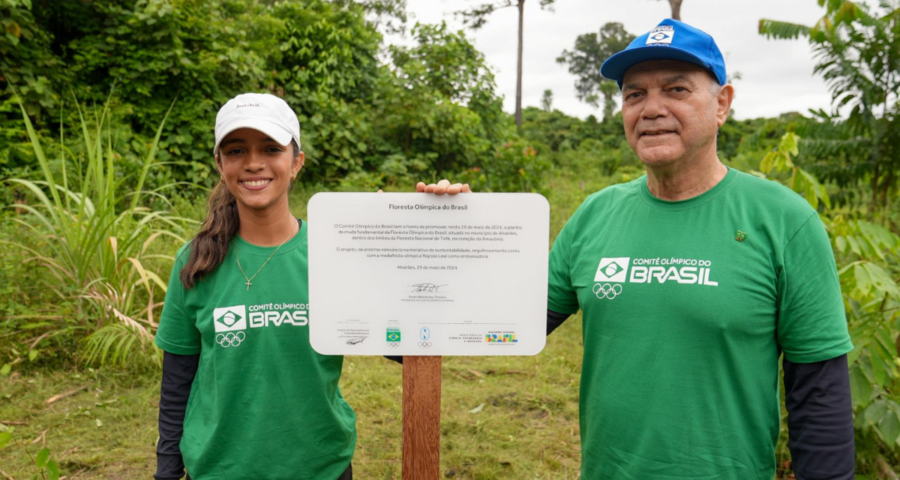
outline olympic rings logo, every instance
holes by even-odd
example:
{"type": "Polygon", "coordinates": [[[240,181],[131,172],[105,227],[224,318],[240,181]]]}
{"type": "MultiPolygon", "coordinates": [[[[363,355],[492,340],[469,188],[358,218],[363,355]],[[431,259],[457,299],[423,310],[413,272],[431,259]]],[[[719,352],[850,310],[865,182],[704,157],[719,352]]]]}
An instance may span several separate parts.
{"type": "Polygon", "coordinates": [[[387,345],[390,348],[396,349],[400,347],[400,342],[388,342],[387,345]]]}
{"type": "Polygon", "coordinates": [[[608,283],[604,284],[598,283],[593,286],[593,293],[600,299],[606,298],[612,300],[618,295],[622,293],[622,286],[619,284],[610,284],[608,283]]]}
{"type": "Polygon", "coordinates": [[[419,347],[427,349],[429,348],[433,345],[432,342],[419,342],[418,345],[419,347]]]}
{"type": "Polygon", "coordinates": [[[232,347],[237,347],[243,342],[245,338],[245,334],[242,330],[236,333],[230,332],[223,334],[219,333],[216,337],[216,342],[221,346],[225,348],[232,347]]]}

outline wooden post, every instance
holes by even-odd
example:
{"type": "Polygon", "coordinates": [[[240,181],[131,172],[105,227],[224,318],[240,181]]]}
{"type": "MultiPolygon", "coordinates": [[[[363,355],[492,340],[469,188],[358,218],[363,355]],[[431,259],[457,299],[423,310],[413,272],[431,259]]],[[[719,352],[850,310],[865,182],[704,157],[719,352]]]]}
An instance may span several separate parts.
{"type": "Polygon", "coordinates": [[[402,454],[402,480],[438,480],[440,476],[440,438],[441,374],[442,356],[403,356],[403,431],[402,454]]]}

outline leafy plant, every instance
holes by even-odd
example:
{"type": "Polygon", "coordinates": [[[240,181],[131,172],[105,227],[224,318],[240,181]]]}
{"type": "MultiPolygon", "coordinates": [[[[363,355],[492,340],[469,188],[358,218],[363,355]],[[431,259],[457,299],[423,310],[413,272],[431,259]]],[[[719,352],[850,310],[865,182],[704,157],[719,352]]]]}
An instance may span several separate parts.
{"type": "Polygon", "coordinates": [[[896,54],[900,49],[900,9],[894,1],[881,0],[875,13],[866,3],[846,0],[818,0],[819,5],[825,8],[825,14],[813,27],[761,18],[758,32],[768,38],[785,39],[807,38],[818,61],[813,72],[822,75],[831,90],[834,110],[830,115],[823,112],[816,113],[828,124],[839,115],[839,109],[849,109],[846,122],[840,122],[839,136],[822,135],[815,138],[821,146],[829,144],[841,153],[841,157],[833,157],[837,166],[843,165],[851,167],[829,172],[841,184],[854,184],[867,181],[871,184],[871,202],[873,206],[889,206],[900,182],[900,177],[896,173],[900,164],[900,152],[896,148],[900,144],[898,98],[900,91],[900,63],[896,54]]]}
{"type": "Polygon", "coordinates": [[[389,33],[405,33],[407,17],[407,0],[331,0],[338,5],[345,5],[352,2],[360,5],[369,14],[370,20],[376,28],[383,27],[389,33]]]}
{"type": "MultiPolygon", "coordinates": [[[[49,449],[44,446],[32,459],[37,470],[31,480],[58,480],[61,474],[60,469],[56,461],[51,458],[51,453],[49,449]]],[[[4,427],[4,430],[0,430],[0,449],[2,449],[12,440],[13,436],[12,428],[6,427],[0,423],[0,427],[4,427]]]]}
{"type": "Polygon", "coordinates": [[[763,174],[784,173],[789,173],[789,177],[784,180],[785,185],[804,196],[813,208],[818,209],[821,201],[826,207],[830,207],[830,199],[825,188],[814,175],[795,165],[791,159],[799,154],[798,142],[799,138],[794,132],[788,132],[782,136],[778,148],[768,153],[763,159],[760,165],[760,170],[763,174]]]}
{"type": "Polygon", "coordinates": [[[60,477],[60,470],[56,461],[50,458],[50,450],[44,446],[37,454],[34,459],[35,465],[39,472],[33,476],[34,480],[42,479],[51,480],[58,480],[60,477]]]}
{"type": "MultiPolygon", "coordinates": [[[[37,115],[44,109],[51,109],[57,105],[58,97],[54,92],[54,69],[60,67],[60,62],[50,51],[52,37],[36,22],[32,11],[32,0],[0,0],[0,91],[9,83],[18,83],[20,94],[26,102],[30,114],[37,115]]],[[[0,125],[4,125],[4,119],[0,116],[0,125]]]]}
{"type": "MultiPolygon", "coordinates": [[[[114,84],[120,91],[120,98],[128,100],[119,113],[137,135],[149,142],[155,134],[158,121],[169,109],[176,95],[182,100],[170,111],[156,152],[161,161],[178,163],[160,184],[173,181],[204,185],[212,185],[210,161],[214,142],[212,125],[219,106],[239,92],[263,90],[272,83],[273,65],[280,60],[276,31],[284,25],[284,21],[270,14],[272,8],[261,2],[242,0],[205,1],[123,0],[104,2],[54,2],[22,0],[0,0],[0,18],[7,19],[5,13],[22,28],[18,43],[0,36],[0,78],[0,105],[13,101],[12,86],[16,87],[37,130],[56,128],[48,120],[56,116],[60,101],[71,88],[84,102],[101,104],[114,84]]],[[[0,156],[8,146],[0,134],[0,156]]]]}
{"type": "MultiPolygon", "coordinates": [[[[303,131],[302,144],[307,160],[303,181],[336,185],[348,174],[398,171],[396,159],[409,167],[426,161],[429,167],[445,172],[480,162],[506,137],[509,122],[496,93],[494,79],[481,54],[461,32],[451,32],[444,26],[418,26],[413,30],[414,46],[386,49],[379,29],[397,30],[405,20],[405,0],[295,0],[283,1],[227,0],[219,1],[119,0],[108,2],[31,2],[27,0],[0,0],[0,25],[20,34],[0,37],[0,176],[26,179],[39,169],[11,92],[13,85],[20,92],[36,131],[45,137],[57,138],[60,132],[54,122],[63,92],[75,91],[87,103],[102,104],[113,84],[119,91],[114,149],[126,159],[151,142],[176,93],[180,101],[170,110],[158,143],[157,159],[168,167],[147,178],[148,190],[174,184],[192,187],[189,196],[216,181],[212,160],[214,118],[219,107],[234,95],[249,91],[268,92],[284,98],[297,113],[303,131]]],[[[0,192],[0,200],[20,201],[21,189],[0,192]]],[[[71,109],[62,113],[67,125],[80,121],[71,109]]],[[[136,167],[139,162],[126,162],[127,167],[136,167]]]]}
{"type": "Polygon", "coordinates": [[[543,177],[550,165],[531,144],[523,140],[517,140],[508,142],[496,150],[495,155],[481,165],[467,169],[455,177],[458,181],[484,187],[484,191],[503,192],[544,192],[543,183],[543,177]]]}
{"type": "Polygon", "coordinates": [[[395,69],[383,77],[379,90],[384,93],[375,100],[375,132],[391,144],[378,146],[386,157],[391,154],[401,154],[412,162],[419,160],[430,161],[430,167],[439,172],[453,171],[462,167],[473,166],[486,159],[507,134],[509,126],[501,108],[501,99],[496,95],[494,77],[485,62],[484,57],[461,31],[451,32],[444,23],[440,25],[416,25],[411,32],[417,43],[410,47],[390,46],[390,52],[395,69]]]}
{"type": "Polygon", "coordinates": [[[169,236],[180,242],[184,241],[181,235],[189,221],[171,216],[161,210],[152,210],[145,205],[150,198],[164,205],[168,200],[159,193],[144,190],[144,184],[154,166],[157,147],[165,120],[159,126],[155,139],[149,146],[139,175],[135,178],[119,175],[116,166],[119,155],[113,151],[108,133],[110,118],[108,102],[91,126],[76,102],[83,139],[84,158],[59,158],[61,176],[54,174],[23,104],[22,114],[42,175],[42,180],[9,179],[8,183],[22,185],[35,203],[16,205],[28,214],[11,219],[27,234],[28,242],[4,241],[28,253],[53,276],[49,288],[61,299],[74,300],[78,307],[76,322],[62,322],[51,326],[50,336],[81,330],[88,333],[86,360],[92,361],[124,363],[141,358],[133,355],[139,349],[158,361],[158,351],[151,340],[157,324],[154,317],[162,302],[159,296],[166,291],[166,283],[145,262],[162,256],[149,254],[151,244],[161,236],[169,236]]]}
{"type": "Polygon", "coordinates": [[[814,175],[795,165],[791,160],[798,155],[799,137],[792,131],[782,136],[778,149],[768,154],[761,163],[759,176],[773,175],[820,210],[820,216],[827,229],[834,251],[854,350],[848,356],[857,441],[858,464],[865,468],[883,473],[890,470],[890,460],[895,459],[900,451],[900,363],[897,347],[900,324],[900,288],[897,267],[900,263],[900,236],[877,224],[857,218],[846,208],[832,207],[824,187],[814,175]]]}

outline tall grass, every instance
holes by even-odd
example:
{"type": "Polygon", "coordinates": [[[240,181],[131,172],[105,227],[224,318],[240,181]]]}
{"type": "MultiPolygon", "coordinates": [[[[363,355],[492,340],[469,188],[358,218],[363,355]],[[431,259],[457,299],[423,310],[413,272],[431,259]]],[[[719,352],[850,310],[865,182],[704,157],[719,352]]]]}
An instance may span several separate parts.
{"type": "Polygon", "coordinates": [[[173,258],[150,254],[150,247],[159,237],[170,236],[182,243],[185,230],[192,221],[146,207],[152,197],[154,205],[169,205],[168,199],[159,191],[148,191],[143,188],[154,166],[159,140],[166,117],[162,120],[141,164],[137,178],[123,174],[117,163],[123,157],[114,151],[109,100],[88,122],[81,106],[75,101],[81,136],[80,148],[68,148],[65,144],[64,128],[61,124],[58,170],[55,174],[23,105],[20,101],[24,122],[40,171],[39,180],[9,179],[8,183],[23,187],[28,194],[29,203],[14,205],[26,213],[12,218],[26,233],[24,241],[4,241],[27,253],[50,273],[50,289],[62,300],[76,304],[76,318],[63,320],[49,326],[47,336],[74,334],[86,337],[83,354],[87,362],[126,364],[150,359],[158,364],[160,355],[152,340],[158,324],[156,319],[166,291],[166,283],[147,263],[155,258],[173,258]],[[78,152],[68,159],[65,152],[78,152]]]}

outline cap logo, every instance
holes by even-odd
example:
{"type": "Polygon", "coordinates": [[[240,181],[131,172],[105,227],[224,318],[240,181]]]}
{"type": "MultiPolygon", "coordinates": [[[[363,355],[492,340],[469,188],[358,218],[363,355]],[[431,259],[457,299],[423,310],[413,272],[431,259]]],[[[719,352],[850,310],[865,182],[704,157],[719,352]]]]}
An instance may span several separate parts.
{"type": "Polygon", "coordinates": [[[253,107],[260,107],[259,103],[249,103],[247,104],[240,104],[236,105],[236,108],[253,107]]]}
{"type": "Polygon", "coordinates": [[[660,25],[655,28],[649,33],[646,45],[665,44],[671,44],[674,36],[674,26],[660,25]]]}

